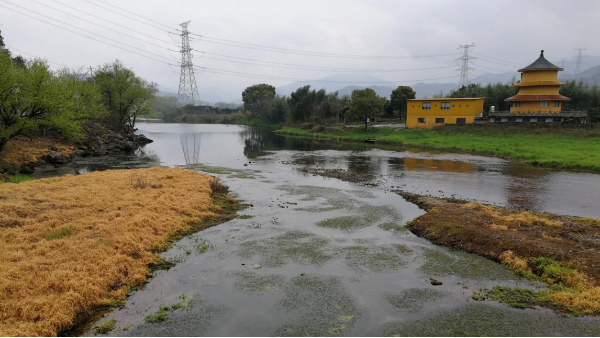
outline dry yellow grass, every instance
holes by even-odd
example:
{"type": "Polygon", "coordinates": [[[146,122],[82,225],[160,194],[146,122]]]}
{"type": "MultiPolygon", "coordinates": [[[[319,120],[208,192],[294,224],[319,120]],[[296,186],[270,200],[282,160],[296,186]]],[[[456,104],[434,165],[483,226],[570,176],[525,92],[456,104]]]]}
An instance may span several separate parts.
{"type": "Polygon", "coordinates": [[[507,223],[518,227],[522,225],[529,226],[538,226],[559,227],[563,225],[561,221],[552,220],[547,217],[537,215],[527,211],[523,211],[518,213],[510,213],[502,212],[501,209],[473,202],[469,202],[459,206],[464,209],[483,212],[489,216],[495,219],[500,223],[507,223]]]}
{"type": "Polygon", "coordinates": [[[147,266],[157,257],[156,251],[167,247],[169,237],[187,230],[204,219],[215,215],[209,184],[211,177],[192,171],[156,167],[151,169],[96,172],[78,176],[67,176],[13,184],[0,184],[0,336],[51,336],[72,325],[75,316],[83,311],[124,299],[128,285],[143,283],[148,272],[147,266]],[[150,185],[144,188],[137,188],[132,185],[132,176],[145,176],[150,185]]]}
{"type": "Polygon", "coordinates": [[[526,270],[529,268],[526,260],[523,259],[517,256],[511,251],[504,251],[499,257],[500,261],[504,264],[509,266],[515,269],[519,269],[526,270]]]}

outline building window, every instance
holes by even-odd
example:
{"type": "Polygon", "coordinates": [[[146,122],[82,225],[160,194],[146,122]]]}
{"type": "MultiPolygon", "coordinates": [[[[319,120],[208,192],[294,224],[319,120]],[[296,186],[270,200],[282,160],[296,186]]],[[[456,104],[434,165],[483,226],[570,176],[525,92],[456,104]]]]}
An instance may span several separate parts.
{"type": "Polygon", "coordinates": [[[430,110],[431,108],[431,102],[424,102],[422,105],[422,109],[425,110],[430,110]]]}
{"type": "Polygon", "coordinates": [[[516,107],[520,107],[522,106],[522,102],[520,101],[515,101],[517,102],[513,102],[513,106],[516,107]]]}
{"type": "Polygon", "coordinates": [[[450,109],[450,102],[442,102],[441,104],[441,108],[442,110],[446,110],[450,109]]]}
{"type": "Polygon", "coordinates": [[[540,101],[540,106],[543,107],[548,107],[549,105],[549,101],[540,101]]]}
{"type": "Polygon", "coordinates": [[[466,124],[466,118],[457,118],[456,121],[457,124],[466,124]]]}
{"type": "Polygon", "coordinates": [[[560,101],[554,101],[554,107],[560,107],[560,101]]]}
{"type": "Polygon", "coordinates": [[[418,119],[418,123],[426,123],[426,118],[420,117],[418,119]]]}
{"type": "Polygon", "coordinates": [[[445,119],[443,118],[435,118],[435,123],[444,123],[445,121],[445,119]]]}

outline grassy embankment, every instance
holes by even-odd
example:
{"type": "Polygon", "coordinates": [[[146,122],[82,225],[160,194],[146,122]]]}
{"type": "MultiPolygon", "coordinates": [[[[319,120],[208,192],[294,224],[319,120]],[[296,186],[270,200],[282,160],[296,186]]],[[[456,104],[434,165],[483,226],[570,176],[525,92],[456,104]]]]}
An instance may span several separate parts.
{"type": "Polygon", "coordinates": [[[447,126],[431,130],[413,129],[409,130],[403,129],[398,130],[388,127],[370,128],[366,132],[363,127],[357,127],[346,130],[341,127],[325,128],[316,128],[316,131],[285,127],[276,132],[285,135],[360,142],[370,140],[384,144],[393,144],[430,149],[456,151],[513,158],[522,160],[528,163],[550,167],[600,171],[600,128],[593,129],[575,128],[561,128],[560,126],[532,128],[501,125],[492,125],[482,126],[471,125],[467,126],[447,126]]]}
{"type": "Polygon", "coordinates": [[[549,288],[540,291],[523,288],[513,288],[502,286],[477,291],[472,297],[476,300],[494,300],[520,308],[532,307],[536,305],[550,307],[561,312],[566,312],[576,315],[600,315],[600,244],[597,240],[600,235],[600,220],[585,219],[572,217],[512,210],[484,205],[477,203],[412,195],[401,193],[405,198],[416,203],[428,212],[407,224],[411,231],[436,243],[478,254],[500,262],[516,270],[517,273],[533,280],[545,283],[549,288]]]}
{"type": "Polygon", "coordinates": [[[162,263],[159,252],[167,249],[172,242],[183,235],[223,222],[234,217],[241,205],[228,196],[225,188],[209,176],[193,171],[155,167],[148,169],[95,172],[79,176],[66,176],[19,183],[0,183],[0,305],[0,336],[52,336],[73,325],[76,317],[103,306],[111,306],[123,301],[131,287],[145,282],[151,266],[162,263]]]}

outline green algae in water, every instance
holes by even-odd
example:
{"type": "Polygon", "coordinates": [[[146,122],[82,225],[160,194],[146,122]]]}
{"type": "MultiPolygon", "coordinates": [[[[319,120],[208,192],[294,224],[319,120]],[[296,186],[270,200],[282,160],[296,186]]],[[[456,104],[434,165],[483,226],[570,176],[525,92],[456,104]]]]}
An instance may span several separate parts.
{"type": "Polygon", "coordinates": [[[398,221],[400,218],[394,209],[388,206],[380,206],[362,205],[355,209],[352,216],[345,216],[323,220],[316,224],[317,226],[340,229],[338,230],[350,231],[371,226],[383,220],[398,221]]]}
{"type": "Polygon", "coordinates": [[[425,303],[434,301],[442,298],[447,295],[447,293],[436,290],[424,288],[410,288],[398,294],[388,294],[384,296],[385,298],[391,305],[400,310],[415,311],[422,309],[425,303]]]}
{"type": "Polygon", "coordinates": [[[282,266],[290,262],[307,265],[322,265],[334,258],[327,250],[329,241],[325,239],[309,233],[298,231],[290,231],[290,232],[272,239],[251,241],[242,243],[239,250],[236,253],[243,258],[249,259],[255,256],[259,256],[261,265],[268,267],[277,267],[282,266]]]}
{"type": "Polygon", "coordinates": [[[402,254],[400,251],[393,247],[351,246],[342,249],[345,255],[345,262],[347,266],[359,272],[380,272],[378,273],[394,271],[407,264],[408,262],[406,254],[402,254]]]}
{"type": "Polygon", "coordinates": [[[328,219],[321,221],[316,224],[318,226],[338,229],[343,230],[350,230],[365,227],[369,225],[362,222],[362,220],[352,216],[344,216],[342,217],[328,219]]]}
{"type": "Polygon", "coordinates": [[[285,277],[278,275],[271,275],[263,276],[256,273],[241,271],[233,273],[236,278],[235,287],[241,291],[250,294],[261,294],[268,291],[277,290],[282,288],[285,282],[285,277]]]}
{"type": "Polygon", "coordinates": [[[391,222],[388,222],[378,225],[379,229],[380,227],[383,231],[384,230],[396,233],[408,231],[408,228],[405,226],[399,225],[396,223],[391,222]]]}
{"type": "Polygon", "coordinates": [[[520,310],[478,304],[465,306],[447,311],[429,314],[425,319],[407,323],[397,323],[389,324],[384,330],[383,336],[600,336],[600,323],[582,318],[562,317],[552,314],[524,312],[520,310]]]}
{"type": "Polygon", "coordinates": [[[425,262],[418,270],[428,276],[455,276],[466,279],[483,280],[510,279],[514,279],[518,278],[514,271],[491,260],[472,254],[465,253],[460,251],[452,251],[452,256],[446,254],[438,250],[423,248],[425,262]]]}
{"type": "Polygon", "coordinates": [[[350,297],[344,289],[343,285],[338,277],[310,276],[302,276],[291,279],[284,287],[284,297],[278,305],[287,311],[300,311],[300,317],[298,321],[284,325],[275,331],[275,335],[282,336],[341,336],[354,326],[360,316],[350,297]]]}
{"type": "Polygon", "coordinates": [[[367,191],[359,190],[352,190],[348,192],[359,198],[372,199],[376,198],[376,196],[372,193],[367,191]]]}

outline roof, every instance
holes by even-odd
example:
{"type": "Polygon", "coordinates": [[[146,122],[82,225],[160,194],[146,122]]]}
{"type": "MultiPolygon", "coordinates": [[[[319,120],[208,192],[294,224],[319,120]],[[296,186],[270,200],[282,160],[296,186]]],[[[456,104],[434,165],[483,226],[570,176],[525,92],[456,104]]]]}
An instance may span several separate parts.
{"type": "Polygon", "coordinates": [[[540,86],[562,86],[565,84],[558,81],[548,80],[544,80],[540,81],[533,81],[521,82],[514,85],[516,87],[540,86]]]}
{"type": "Polygon", "coordinates": [[[414,99],[410,99],[407,101],[460,101],[473,100],[477,100],[484,99],[484,97],[477,97],[473,98],[432,98],[414,99]]]}
{"type": "Polygon", "coordinates": [[[567,97],[560,95],[515,95],[504,100],[507,101],[570,101],[571,99],[567,97]]]}
{"type": "Polygon", "coordinates": [[[526,67],[518,70],[520,72],[528,71],[543,70],[555,70],[560,71],[564,70],[564,69],[553,64],[544,57],[544,50],[541,50],[541,53],[538,59],[533,62],[533,63],[526,67]]]}

